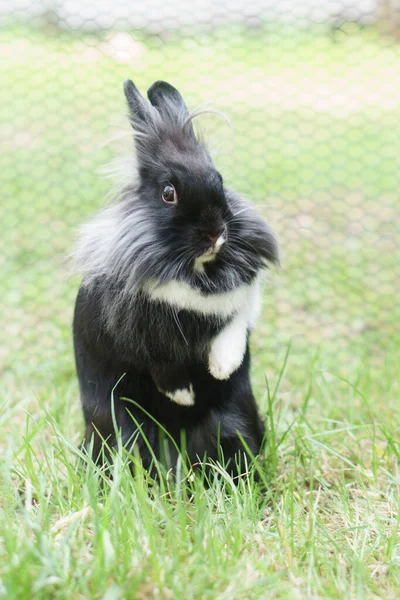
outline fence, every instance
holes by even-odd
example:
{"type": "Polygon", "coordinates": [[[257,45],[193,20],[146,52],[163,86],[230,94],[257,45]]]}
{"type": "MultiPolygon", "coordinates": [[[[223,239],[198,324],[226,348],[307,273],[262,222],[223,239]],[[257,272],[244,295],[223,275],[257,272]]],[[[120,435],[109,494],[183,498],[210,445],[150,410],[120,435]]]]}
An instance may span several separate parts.
{"type": "Polygon", "coordinates": [[[1,304],[0,329],[4,335],[0,356],[6,376],[42,379],[70,377],[73,371],[70,325],[78,279],[69,276],[68,258],[77,226],[103,205],[112,183],[97,171],[117,155],[131,152],[124,100],[121,83],[129,76],[143,92],[155,79],[167,79],[181,90],[190,108],[208,101],[231,117],[235,135],[223,120],[208,115],[199,120],[227,183],[250,198],[277,231],[283,252],[282,269],[273,275],[266,289],[263,317],[254,340],[256,366],[273,359],[292,341],[293,363],[300,365],[319,348],[328,364],[347,364],[364,357],[377,362],[387,360],[388,352],[400,339],[398,298],[400,275],[399,213],[400,89],[399,2],[323,2],[294,0],[277,3],[267,0],[256,2],[150,2],[146,4],[103,1],[84,5],[68,0],[51,3],[9,2],[1,8],[0,44],[2,53],[0,122],[2,159],[1,177],[1,304]]]}

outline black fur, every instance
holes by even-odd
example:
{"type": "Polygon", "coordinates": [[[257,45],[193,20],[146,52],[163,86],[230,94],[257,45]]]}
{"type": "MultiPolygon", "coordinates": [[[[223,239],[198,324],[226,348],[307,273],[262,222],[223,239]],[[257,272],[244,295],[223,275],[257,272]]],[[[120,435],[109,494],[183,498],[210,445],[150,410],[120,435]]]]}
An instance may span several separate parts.
{"type": "MultiPolygon", "coordinates": [[[[136,136],[137,161],[137,181],[123,190],[115,206],[108,209],[84,234],[77,260],[83,272],[83,281],[77,297],[73,326],[76,363],[86,427],[85,444],[93,443],[93,458],[98,459],[103,438],[112,446],[115,442],[111,400],[112,396],[117,424],[127,445],[134,438],[138,423],[158,458],[162,458],[158,426],[143,411],[127,399],[131,399],[164,426],[178,444],[184,430],[188,457],[193,463],[206,457],[216,460],[222,454],[234,473],[237,454],[243,450],[238,431],[254,455],[259,453],[265,431],[252,393],[249,375],[250,357],[248,343],[243,362],[226,381],[217,380],[209,373],[207,360],[212,340],[235,315],[211,315],[175,307],[149,297],[145,286],[150,282],[165,283],[172,280],[184,282],[204,297],[233,291],[243,284],[251,284],[266,262],[278,262],[277,245],[272,230],[244,200],[226,189],[205,148],[195,137],[190,115],[179,92],[166,82],[155,82],[148,91],[149,105],[129,80],[124,87],[136,136]],[[209,245],[209,238],[218,236],[225,230],[228,238],[213,262],[205,263],[203,273],[193,268],[195,259],[204,254],[209,245]],[[181,406],[169,399],[164,393],[191,386],[195,393],[194,406],[181,406]],[[174,184],[179,200],[176,206],[168,206],[160,199],[165,183],[174,184]]],[[[145,467],[150,468],[151,455],[140,434],[135,441],[145,467]]],[[[177,458],[171,445],[171,462],[177,458]]]]}

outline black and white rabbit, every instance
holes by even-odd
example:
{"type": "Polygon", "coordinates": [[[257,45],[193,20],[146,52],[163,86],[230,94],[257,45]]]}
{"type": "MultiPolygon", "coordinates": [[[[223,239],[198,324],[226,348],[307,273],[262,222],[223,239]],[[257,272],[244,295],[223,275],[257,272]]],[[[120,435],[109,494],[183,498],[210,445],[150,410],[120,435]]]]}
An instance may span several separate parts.
{"type": "MultiPolygon", "coordinates": [[[[215,460],[222,455],[236,474],[238,454],[244,451],[238,432],[254,455],[259,453],[264,434],[264,428],[252,392],[249,374],[249,335],[258,313],[260,273],[267,263],[278,263],[278,246],[272,230],[246,201],[226,188],[205,147],[195,136],[192,120],[196,113],[189,113],[180,93],[167,82],[157,81],[147,91],[149,103],[140,94],[132,82],[127,80],[124,84],[136,146],[137,168],[136,178],[121,191],[116,202],[83,228],[76,256],[83,278],[76,302],[73,328],[76,363],[86,428],[84,442],[92,447],[94,460],[98,458],[104,439],[112,446],[115,442],[115,419],[125,444],[134,440],[145,467],[151,467],[151,454],[142,436],[146,436],[157,458],[161,457],[159,427],[148,415],[160,422],[178,444],[185,431],[187,456],[194,462],[207,457],[215,460]]],[[[172,444],[170,460],[177,459],[172,444]]]]}

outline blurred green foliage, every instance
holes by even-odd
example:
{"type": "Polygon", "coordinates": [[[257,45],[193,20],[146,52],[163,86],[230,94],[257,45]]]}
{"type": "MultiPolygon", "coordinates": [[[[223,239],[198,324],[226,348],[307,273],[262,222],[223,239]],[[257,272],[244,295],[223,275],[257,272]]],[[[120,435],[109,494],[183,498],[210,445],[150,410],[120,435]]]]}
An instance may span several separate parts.
{"type": "MultiPolygon", "coordinates": [[[[263,320],[254,337],[256,383],[263,386],[263,374],[280,359],[288,340],[292,339],[292,359],[298,378],[312,355],[319,350],[327,364],[346,369],[364,358],[377,368],[398,351],[400,311],[396,299],[399,288],[399,182],[398,157],[400,153],[400,48],[368,28],[333,37],[323,27],[307,31],[269,25],[251,30],[239,26],[162,37],[122,32],[97,34],[70,33],[50,27],[37,29],[18,26],[0,30],[0,46],[3,51],[0,120],[2,164],[1,175],[2,264],[0,329],[6,334],[3,355],[8,376],[33,377],[36,382],[73,374],[70,323],[78,279],[68,275],[68,254],[73,248],[76,227],[103,205],[112,184],[98,173],[99,168],[120,153],[120,141],[105,145],[107,140],[129,130],[121,85],[123,79],[130,76],[144,93],[154,79],[168,79],[182,91],[190,107],[209,101],[232,120],[233,130],[216,116],[200,116],[198,124],[212,148],[226,181],[253,200],[278,233],[282,248],[282,269],[273,275],[266,289],[263,320]]],[[[130,135],[122,139],[124,153],[132,151],[130,135]]]]}
{"type": "Polygon", "coordinates": [[[354,26],[332,33],[325,27],[302,30],[270,24],[252,29],[236,26],[151,37],[135,32],[106,32],[97,35],[63,31],[52,26],[0,28],[0,153],[0,273],[0,372],[2,396],[0,403],[0,598],[214,598],[399,598],[399,350],[400,346],[399,265],[400,47],[371,28],[354,26]],[[117,459],[113,478],[98,486],[104,475],[100,469],[77,469],[76,456],[82,431],[71,339],[71,318],[79,277],[70,275],[70,260],[77,227],[102,207],[113,184],[99,173],[100,168],[120,154],[131,156],[132,144],[122,92],[122,80],[130,76],[143,92],[156,79],[167,79],[181,90],[191,108],[209,101],[232,120],[233,132],[223,119],[204,115],[197,121],[228,184],[250,197],[278,233],[282,249],[282,268],[271,274],[265,289],[263,315],[252,337],[254,386],[263,415],[267,415],[266,494],[261,497],[250,480],[233,487],[228,478],[206,490],[196,482],[169,482],[168,489],[148,488],[145,476],[132,478],[130,470],[117,459]],[[286,373],[280,372],[291,339],[286,373]]]}

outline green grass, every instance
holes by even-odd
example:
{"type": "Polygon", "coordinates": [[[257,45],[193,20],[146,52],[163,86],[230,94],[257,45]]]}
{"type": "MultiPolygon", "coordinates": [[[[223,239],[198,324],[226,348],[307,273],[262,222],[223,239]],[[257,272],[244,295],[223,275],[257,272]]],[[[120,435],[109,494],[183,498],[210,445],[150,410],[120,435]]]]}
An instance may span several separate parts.
{"type": "Polygon", "coordinates": [[[368,28],[333,39],[325,30],[297,31],[268,25],[256,31],[237,27],[162,38],[72,34],[51,28],[33,29],[15,26],[0,31],[0,47],[6,58],[1,67],[0,146],[1,155],[1,332],[0,469],[0,598],[89,598],[109,600],[128,598],[396,598],[400,596],[399,477],[399,279],[398,208],[400,137],[400,48],[368,28]],[[76,227],[102,205],[110,186],[96,171],[119,151],[120,143],[101,145],[126,126],[120,81],[130,76],[143,91],[154,79],[165,78],[180,87],[191,107],[210,99],[231,117],[236,135],[216,117],[203,117],[201,125],[216,152],[216,160],[228,183],[250,196],[280,235],[284,263],[266,287],[263,314],[252,340],[254,388],[269,429],[265,458],[265,494],[258,493],[251,479],[233,487],[227,476],[207,490],[198,481],[168,482],[150,493],[143,473],[132,479],[123,457],[117,459],[113,481],[106,481],[94,468],[78,469],[77,452],[83,429],[72,356],[70,323],[78,279],[69,277],[67,255],[72,248],[76,227]],[[280,377],[290,339],[292,348],[281,382],[280,377]]]}
{"type": "MultiPolygon", "coordinates": [[[[116,462],[112,482],[94,469],[81,470],[77,465],[77,444],[80,418],[70,387],[64,386],[33,405],[25,402],[2,409],[2,428],[9,431],[1,465],[0,558],[1,592],[5,598],[141,598],[151,597],[226,598],[397,598],[400,589],[399,490],[398,464],[400,453],[398,438],[398,374],[388,368],[384,382],[371,382],[363,366],[353,377],[354,384],[321,370],[318,359],[310,369],[307,389],[293,390],[284,377],[274,400],[259,399],[267,416],[269,440],[265,468],[266,493],[259,493],[251,478],[235,487],[227,476],[207,490],[197,481],[175,484],[170,480],[150,491],[141,472],[133,479],[122,457],[116,462]],[[18,436],[10,423],[19,423],[18,436]]],[[[269,385],[274,390],[276,378],[269,385]]]]}

